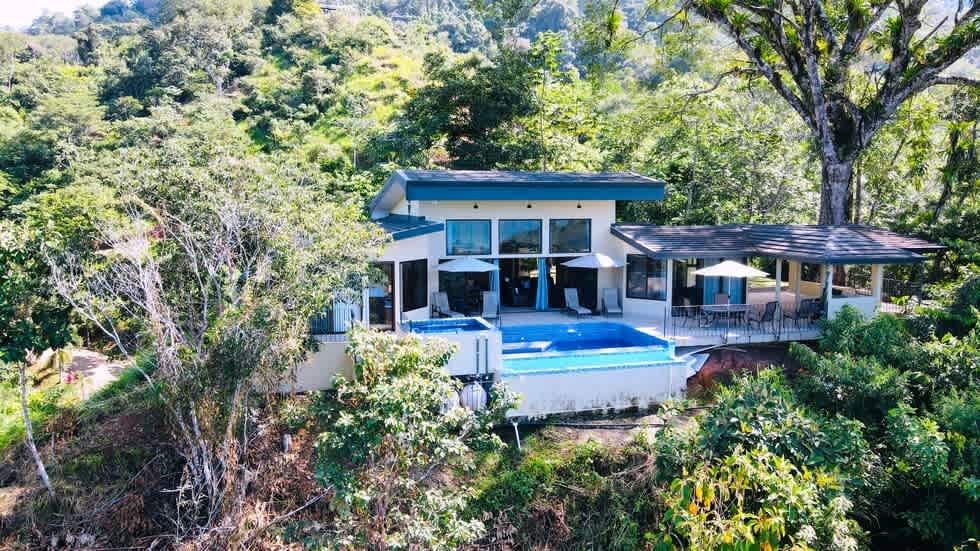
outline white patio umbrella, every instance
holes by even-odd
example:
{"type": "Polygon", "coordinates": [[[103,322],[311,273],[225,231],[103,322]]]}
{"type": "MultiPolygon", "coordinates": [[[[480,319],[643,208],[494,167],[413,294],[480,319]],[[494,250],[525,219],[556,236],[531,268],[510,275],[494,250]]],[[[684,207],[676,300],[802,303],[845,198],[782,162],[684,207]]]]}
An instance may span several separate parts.
{"type": "Polygon", "coordinates": [[[708,277],[721,277],[728,278],[728,294],[731,295],[731,279],[736,278],[743,279],[753,277],[768,277],[768,273],[734,261],[728,260],[723,261],[723,262],[696,270],[693,274],[708,277]]]}
{"type": "Polygon", "coordinates": [[[694,274],[709,277],[745,278],[756,277],[768,277],[768,273],[734,261],[726,260],[721,263],[699,269],[694,272],[694,274]]]}
{"type": "Polygon", "coordinates": [[[463,272],[490,272],[500,270],[497,265],[481,260],[469,257],[455,259],[438,265],[438,271],[462,273],[463,272]]]}
{"type": "Polygon", "coordinates": [[[600,253],[592,253],[587,255],[581,256],[561,264],[564,266],[574,268],[590,268],[594,269],[613,268],[621,268],[623,264],[604,254],[600,253]]]}

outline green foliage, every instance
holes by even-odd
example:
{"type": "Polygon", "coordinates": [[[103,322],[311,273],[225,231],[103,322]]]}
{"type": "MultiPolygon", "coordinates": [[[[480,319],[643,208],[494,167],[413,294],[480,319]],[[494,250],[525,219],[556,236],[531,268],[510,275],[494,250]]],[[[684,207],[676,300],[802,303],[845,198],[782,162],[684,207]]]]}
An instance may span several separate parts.
{"type": "Polygon", "coordinates": [[[719,390],[716,404],[699,422],[698,450],[707,459],[728,456],[738,447],[746,449],[763,449],[786,458],[799,467],[819,467],[829,470],[839,470],[845,480],[859,485],[868,483],[867,477],[872,471],[876,460],[862,434],[863,425],[858,421],[839,416],[827,419],[800,406],[779,371],[765,370],[754,376],[741,376],[731,385],[719,390]]]}
{"type": "Polygon", "coordinates": [[[316,479],[335,490],[334,506],[339,515],[333,540],[346,547],[452,549],[481,535],[484,528],[481,521],[462,518],[470,491],[465,484],[451,485],[436,484],[437,477],[473,471],[473,448],[497,445],[500,441],[486,430],[513,403],[500,388],[487,412],[475,413],[452,402],[459,387],[443,368],[454,351],[454,345],[442,340],[423,340],[413,335],[397,336],[356,327],[352,330],[349,354],[355,359],[356,379],[349,380],[339,375],[335,380],[336,400],[323,408],[321,424],[325,429],[317,438],[316,479]]]}
{"type": "Polygon", "coordinates": [[[671,483],[664,516],[665,536],[657,548],[668,549],[754,549],[767,550],[783,548],[857,550],[861,532],[856,522],[848,517],[852,505],[840,492],[840,486],[834,476],[820,469],[812,470],[797,467],[790,461],[764,449],[744,450],[740,446],[729,455],[698,467],[671,483]]]}
{"type": "MultiPolygon", "coordinates": [[[[471,514],[479,518],[480,512],[495,512],[502,526],[513,525],[513,530],[504,530],[504,540],[517,548],[597,548],[623,551],[645,547],[656,529],[662,508],[660,491],[650,478],[653,470],[650,462],[651,444],[641,435],[622,447],[610,446],[591,440],[578,444],[551,435],[538,433],[525,439],[522,454],[512,448],[506,453],[484,456],[480,469],[484,476],[478,483],[471,514]]],[[[488,541],[501,541],[499,532],[488,536],[488,541]]]]}
{"type": "Polygon", "coordinates": [[[889,410],[909,402],[911,398],[906,374],[893,367],[883,367],[875,357],[855,357],[840,353],[823,356],[819,355],[803,345],[793,344],[790,352],[805,370],[795,378],[793,385],[801,401],[830,415],[840,415],[859,420],[866,426],[875,427],[881,424],[889,410]]]}

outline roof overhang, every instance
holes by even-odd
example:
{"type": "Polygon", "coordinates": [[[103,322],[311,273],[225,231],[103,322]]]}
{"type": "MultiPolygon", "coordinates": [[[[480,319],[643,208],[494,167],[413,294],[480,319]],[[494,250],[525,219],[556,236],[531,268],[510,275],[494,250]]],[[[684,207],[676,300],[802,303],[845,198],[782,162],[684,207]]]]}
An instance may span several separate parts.
{"type": "Polygon", "coordinates": [[[405,215],[392,214],[375,220],[374,221],[391,236],[394,241],[398,241],[428,234],[439,232],[444,230],[444,223],[428,220],[423,217],[417,217],[405,215]]]}
{"type": "Polygon", "coordinates": [[[369,208],[372,218],[384,216],[402,200],[440,201],[571,200],[662,200],[664,196],[664,182],[631,173],[574,173],[552,172],[472,171],[421,171],[397,170],[390,176],[381,190],[370,203],[369,208]]]}
{"type": "Polygon", "coordinates": [[[620,224],[611,226],[611,234],[652,258],[671,259],[708,258],[712,259],[760,256],[820,264],[895,264],[920,262],[925,258],[919,253],[943,250],[942,246],[903,236],[883,229],[864,226],[774,225],[754,224],[711,226],[665,226],[620,224]]]}

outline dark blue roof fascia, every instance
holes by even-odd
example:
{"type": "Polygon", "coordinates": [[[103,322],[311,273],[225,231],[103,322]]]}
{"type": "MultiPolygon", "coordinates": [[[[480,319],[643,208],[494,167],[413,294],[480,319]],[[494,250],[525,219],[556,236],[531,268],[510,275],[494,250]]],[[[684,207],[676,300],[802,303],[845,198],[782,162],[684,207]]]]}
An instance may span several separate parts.
{"type": "Polygon", "coordinates": [[[391,194],[396,192],[395,187],[402,189],[407,200],[663,200],[665,182],[632,173],[521,172],[515,171],[448,171],[426,170],[396,170],[388,179],[383,187],[370,202],[369,209],[373,216],[384,212],[384,208],[379,208],[386,197],[393,204],[391,194]]]}
{"type": "Polygon", "coordinates": [[[462,201],[477,200],[663,200],[665,191],[662,186],[638,184],[606,184],[594,186],[554,183],[502,183],[480,184],[448,184],[410,181],[407,185],[407,200],[458,200],[462,201]]]}

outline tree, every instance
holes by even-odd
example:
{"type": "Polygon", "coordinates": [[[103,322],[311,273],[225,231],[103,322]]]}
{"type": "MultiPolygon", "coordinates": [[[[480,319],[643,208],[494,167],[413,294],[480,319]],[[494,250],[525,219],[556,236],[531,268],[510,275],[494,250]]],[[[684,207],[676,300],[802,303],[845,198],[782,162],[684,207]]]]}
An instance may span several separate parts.
{"type": "Polygon", "coordinates": [[[59,301],[45,281],[47,271],[41,259],[36,255],[35,242],[30,231],[24,226],[15,227],[0,219],[0,366],[12,364],[17,371],[25,433],[25,443],[34,461],[40,478],[50,497],[54,497],[54,491],[36,445],[28,409],[26,368],[35,362],[38,350],[63,347],[71,338],[67,307],[59,301]]]}
{"type": "Polygon", "coordinates": [[[457,346],[441,339],[424,341],[415,335],[397,336],[356,327],[352,331],[349,352],[355,360],[356,378],[348,379],[339,375],[335,381],[336,400],[324,404],[321,422],[326,429],[317,438],[317,479],[335,490],[335,508],[339,514],[335,544],[351,549],[455,549],[479,536],[484,530],[481,520],[463,518],[469,491],[462,482],[445,485],[438,481],[453,469],[470,473],[474,467],[474,446],[500,445],[500,440],[488,429],[512,404],[510,397],[502,388],[486,413],[476,413],[458,405],[458,385],[444,368],[457,346]]]}
{"type": "Polygon", "coordinates": [[[290,367],[303,360],[310,346],[308,318],[344,290],[358,287],[367,272],[367,258],[378,250],[383,235],[372,225],[360,223],[358,210],[331,206],[311,188],[295,184],[292,175],[260,157],[245,155],[245,145],[233,127],[198,122],[198,126],[159,145],[140,143],[98,156],[76,167],[74,177],[109,188],[115,195],[114,215],[101,225],[96,250],[48,247],[48,261],[55,287],[83,318],[104,332],[130,361],[137,350],[151,350],[156,363],[153,375],[143,374],[159,395],[185,465],[181,487],[177,493],[179,515],[175,520],[178,540],[207,533],[224,517],[236,514],[249,477],[242,462],[248,441],[243,425],[249,395],[256,389],[274,389],[290,367]]]}
{"type": "Polygon", "coordinates": [[[765,79],[807,124],[817,145],[822,165],[820,223],[848,223],[853,167],[859,156],[905,101],[933,85],[980,82],[945,74],[948,68],[980,44],[980,2],[959,2],[957,13],[945,16],[935,28],[923,29],[925,0],[891,0],[880,2],[849,2],[822,0],[789,0],[772,4],[747,0],[693,0],[688,6],[693,11],[721,27],[748,57],[750,67],[741,69],[765,79]],[[939,32],[947,21],[953,23],[947,33],[939,32]],[[870,61],[864,54],[877,53],[870,61]]]}
{"type": "MultiPolygon", "coordinates": [[[[977,80],[948,74],[946,70],[980,45],[980,3],[970,1],[960,2],[955,13],[945,15],[935,26],[926,27],[925,0],[842,1],[838,0],[779,0],[771,3],[752,0],[683,0],[665,21],[644,27],[638,34],[642,37],[691,12],[713,23],[731,37],[748,60],[721,74],[721,78],[738,75],[765,79],[805,123],[816,146],[823,170],[819,222],[839,224],[849,222],[854,163],[906,101],[932,86],[948,84],[980,84],[977,80]]],[[[604,23],[604,32],[595,38],[611,48],[624,48],[635,43],[636,37],[622,38],[626,28],[616,16],[619,2],[597,13],[604,23]]]]}

